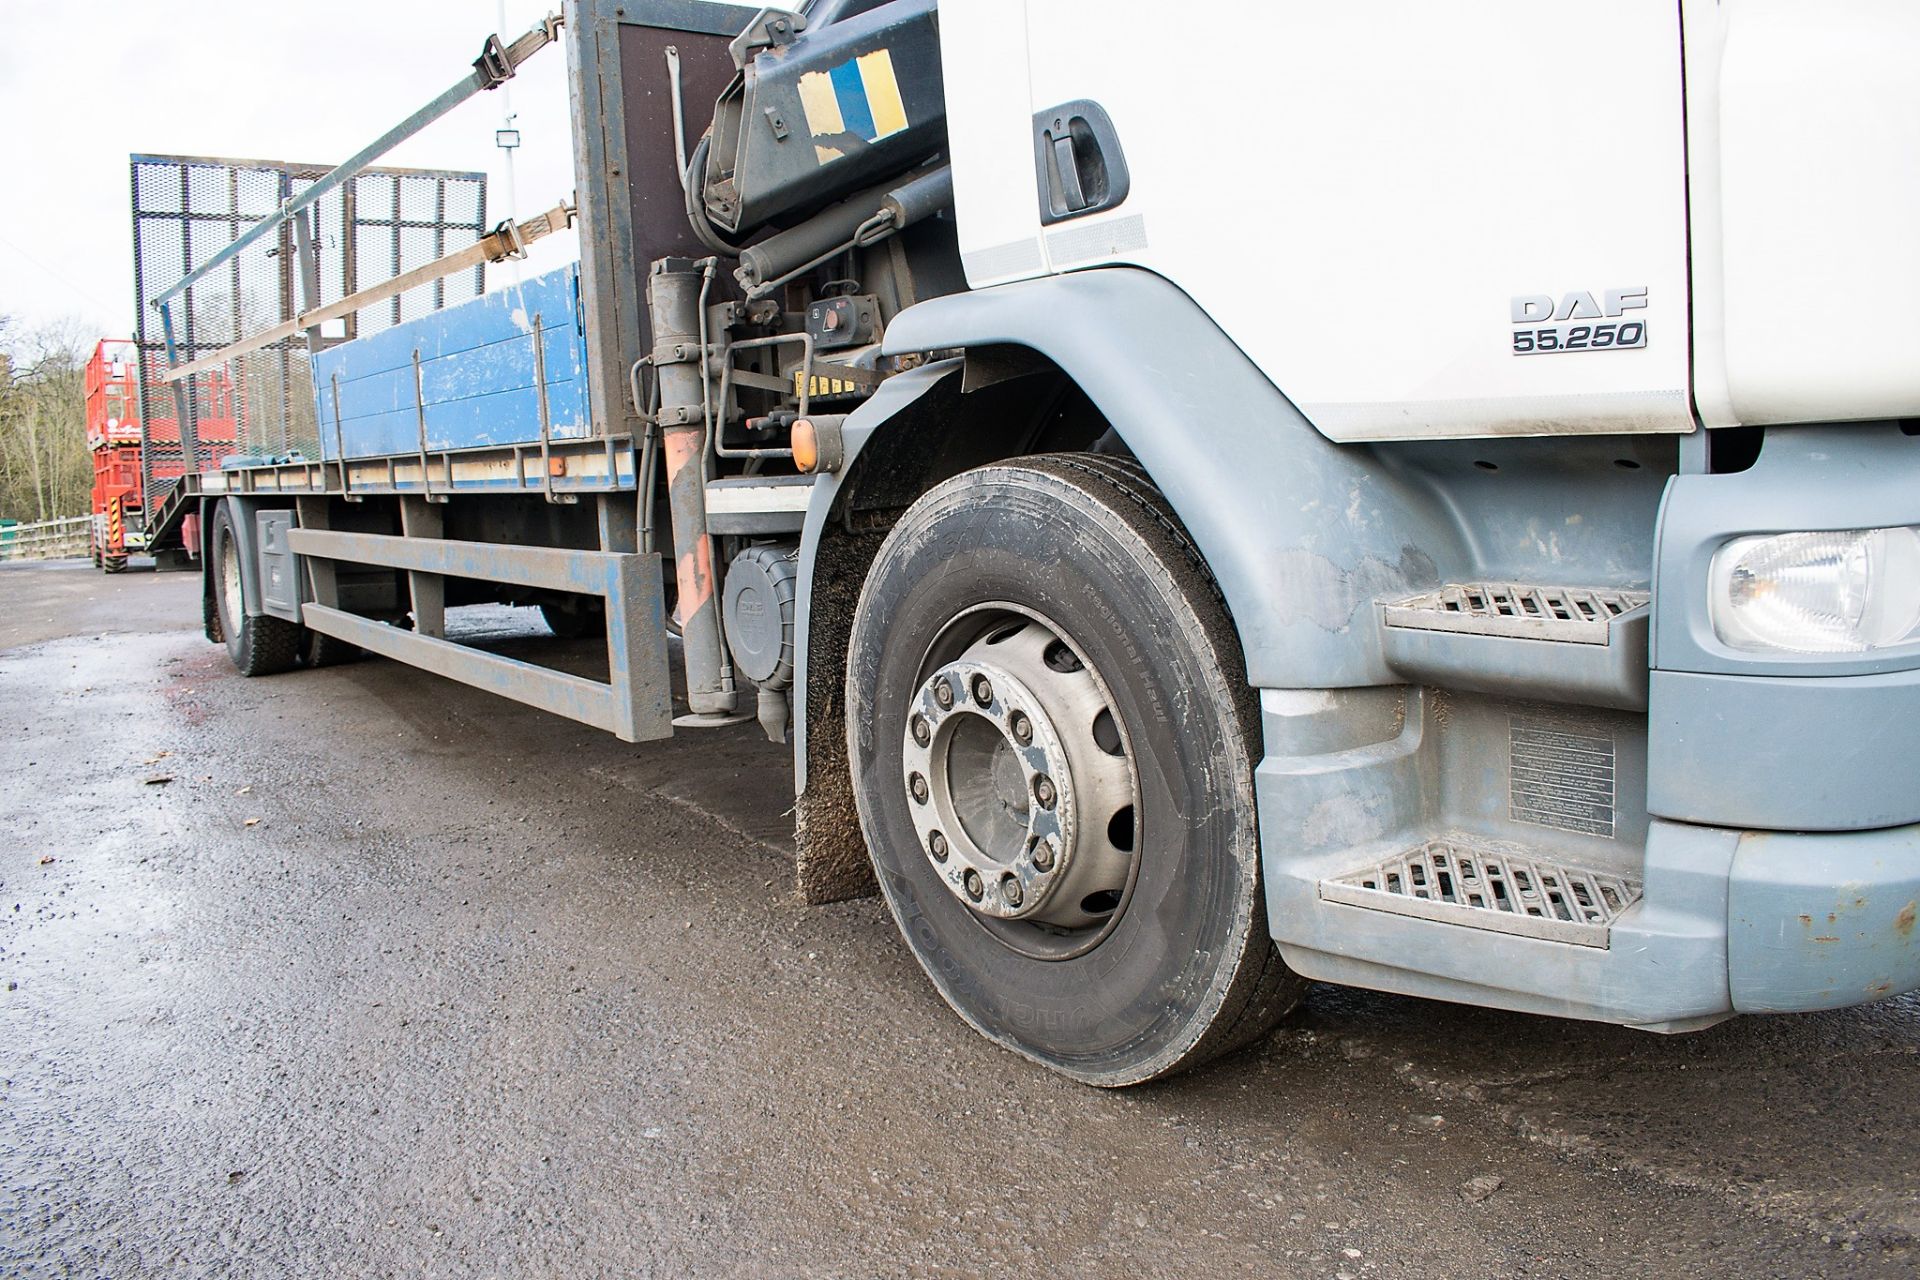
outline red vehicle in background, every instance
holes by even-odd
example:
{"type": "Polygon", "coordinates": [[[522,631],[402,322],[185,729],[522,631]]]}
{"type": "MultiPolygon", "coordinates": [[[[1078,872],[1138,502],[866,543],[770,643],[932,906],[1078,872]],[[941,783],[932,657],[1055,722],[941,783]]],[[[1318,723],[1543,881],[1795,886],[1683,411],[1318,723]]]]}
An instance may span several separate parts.
{"type": "MultiPolygon", "coordinates": [[[[139,351],[131,339],[100,340],[85,370],[86,432],[93,465],[90,548],[94,564],[110,574],[123,571],[132,552],[152,552],[161,560],[191,560],[198,545],[195,529],[183,528],[177,546],[157,546],[149,539],[149,516],[160,500],[188,471],[177,418],[153,416],[142,423],[139,410],[139,351]]],[[[218,371],[195,380],[199,404],[197,434],[203,456],[210,452],[216,461],[230,450],[236,438],[237,415],[231,380],[218,371]]]]}

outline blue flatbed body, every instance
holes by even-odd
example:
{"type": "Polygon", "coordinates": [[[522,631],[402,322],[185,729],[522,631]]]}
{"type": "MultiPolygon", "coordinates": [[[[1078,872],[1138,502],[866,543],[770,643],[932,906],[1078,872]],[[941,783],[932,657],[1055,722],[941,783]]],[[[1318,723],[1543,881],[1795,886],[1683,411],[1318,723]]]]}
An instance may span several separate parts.
{"type": "Polygon", "coordinates": [[[590,432],[586,343],[576,263],[524,282],[328,349],[313,358],[314,380],[322,457],[355,459],[540,442],[542,435],[533,335],[540,331],[550,439],[584,439],[590,432]]]}

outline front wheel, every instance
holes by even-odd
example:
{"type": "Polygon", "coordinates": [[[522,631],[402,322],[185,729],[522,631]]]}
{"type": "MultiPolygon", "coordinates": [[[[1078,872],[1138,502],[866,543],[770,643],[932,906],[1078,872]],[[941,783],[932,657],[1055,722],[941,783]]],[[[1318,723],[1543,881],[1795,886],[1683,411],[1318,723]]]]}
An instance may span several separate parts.
{"type": "Polygon", "coordinates": [[[1100,455],[1061,455],[978,469],[937,486],[909,509],[879,552],[855,616],[846,683],[848,739],[861,820],[882,890],[909,945],[949,1004],[986,1036],[1065,1075],[1099,1086],[1130,1085],[1208,1060],[1264,1034],[1300,997],[1306,984],[1283,965],[1267,933],[1261,891],[1252,777],[1257,711],[1234,632],[1216,587],[1166,502],[1136,464],[1100,455]]]}

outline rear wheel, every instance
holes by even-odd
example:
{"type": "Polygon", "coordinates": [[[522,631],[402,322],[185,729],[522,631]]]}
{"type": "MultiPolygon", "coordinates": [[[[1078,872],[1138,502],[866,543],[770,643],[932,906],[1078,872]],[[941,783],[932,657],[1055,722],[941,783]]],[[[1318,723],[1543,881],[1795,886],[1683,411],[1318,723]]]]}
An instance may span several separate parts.
{"type": "Polygon", "coordinates": [[[847,676],[848,737],[861,819],[882,889],[909,945],[949,1004],[988,1037],[1070,1077],[1101,1086],[1130,1085],[1205,1061],[1258,1037],[1299,1000],[1306,984],[1283,966],[1267,933],[1260,883],[1252,772],[1257,712],[1235,635],[1215,586],[1170,509],[1136,465],[1113,458],[1066,454],[979,469],[939,485],[910,508],[878,554],[855,617],[847,676]]]}
{"type": "Polygon", "coordinates": [[[211,570],[213,575],[214,603],[230,657],[241,674],[251,677],[291,670],[300,655],[302,627],[272,616],[247,616],[244,579],[241,570],[241,547],[236,537],[229,503],[223,501],[217,506],[212,527],[211,570]]]}
{"type": "Polygon", "coordinates": [[[303,628],[302,657],[305,666],[313,668],[337,665],[358,660],[365,654],[360,647],[347,641],[303,628]]]}
{"type": "Polygon", "coordinates": [[[597,598],[582,596],[569,596],[563,601],[550,601],[539,606],[543,619],[551,632],[558,638],[575,639],[606,634],[606,622],[604,602],[597,598]]]}

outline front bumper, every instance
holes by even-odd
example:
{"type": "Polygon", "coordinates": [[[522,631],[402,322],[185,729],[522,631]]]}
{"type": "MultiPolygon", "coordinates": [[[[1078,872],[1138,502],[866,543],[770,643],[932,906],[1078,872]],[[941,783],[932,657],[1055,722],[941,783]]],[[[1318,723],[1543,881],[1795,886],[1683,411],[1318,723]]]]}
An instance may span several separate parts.
{"type": "MultiPolygon", "coordinates": [[[[1606,948],[1577,946],[1372,911],[1318,899],[1317,882],[1341,855],[1267,861],[1269,916],[1286,962],[1308,978],[1425,997],[1668,1031],[1698,1030],[1736,1013],[1813,1011],[1866,1003],[1920,988],[1920,824],[1845,833],[1793,834],[1736,830],[1655,819],[1647,832],[1644,896],[1614,922],[1606,948]]],[[[1275,778],[1261,779],[1269,797],[1275,778]]]]}
{"type": "Polygon", "coordinates": [[[1815,677],[1761,676],[1656,670],[1650,674],[1648,733],[1648,810],[1653,816],[1697,824],[1800,832],[1874,830],[1920,822],[1920,670],[1815,677]]]}
{"type": "Polygon", "coordinates": [[[1729,874],[1727,949],[1730,1000],[1734,1012],[1784,1012],[1836,1008],[1877,1000],[1920,987],[1920,940],[1916,940],[1916,904],[1920,902],[1920,824],[1877,830],[1818,834],[1742,833],[1729,874]]]}

